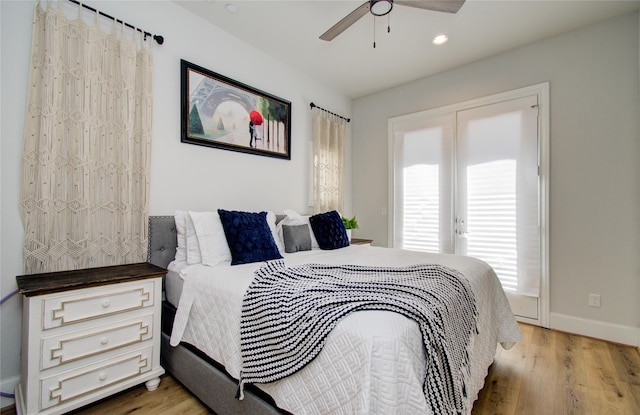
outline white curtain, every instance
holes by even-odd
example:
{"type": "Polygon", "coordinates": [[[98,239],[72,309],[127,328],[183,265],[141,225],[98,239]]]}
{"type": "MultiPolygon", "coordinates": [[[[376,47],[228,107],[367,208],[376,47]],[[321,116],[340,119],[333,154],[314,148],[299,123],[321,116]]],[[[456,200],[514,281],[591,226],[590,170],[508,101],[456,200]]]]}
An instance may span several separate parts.
{"type": "Polygon", "coordinates": [[[77,18],[71,19],[57,6],[36,3],[34,12],[31,63],[22,162],[20,212],[25,232],[24,251],[25,272],[32,273],[83,268],[145,261],[147,250],[148,208],[152,104],[152,57],[149,45],[138,32],[114,23],[110,34],[100,29],[98,15],[91,16],[95,24],[87,24],[83,19],[83,9],[77,5],[77,18]]]}
{"type": "Polygon", "coordinates": [[[313,125],[312,129],[313,147],[313,193],[314,211],[318,213],[332,210],[343,211],[344,205],[344,180],[346,133],[346,120],[316,107],[312,109],[313,125]]]}

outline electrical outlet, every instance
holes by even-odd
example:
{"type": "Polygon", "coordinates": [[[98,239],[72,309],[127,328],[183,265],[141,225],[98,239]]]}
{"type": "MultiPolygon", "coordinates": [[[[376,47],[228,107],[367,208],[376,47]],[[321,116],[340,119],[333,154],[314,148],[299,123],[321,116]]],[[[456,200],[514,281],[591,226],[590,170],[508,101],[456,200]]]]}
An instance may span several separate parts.
{"type": "Polygon", "coordinates": [[[600,295],[598,294],[589,294],[589,306],[594,307],[599,307],[601,306],[600,299],[600,295]]]}

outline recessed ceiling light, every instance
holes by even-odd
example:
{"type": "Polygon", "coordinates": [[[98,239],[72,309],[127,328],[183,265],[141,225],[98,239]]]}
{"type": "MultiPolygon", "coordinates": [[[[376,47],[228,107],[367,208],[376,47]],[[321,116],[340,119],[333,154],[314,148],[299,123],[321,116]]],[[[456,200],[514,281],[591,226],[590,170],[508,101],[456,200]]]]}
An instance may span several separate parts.
{"type": "Polygon", "coordinates": [[[444,34],[440,34],[435,37],[434,38],[432,42],[435,45],[441,45],[447,42],[448,40],[448,36],[444,34]]]}
{"type": "Polygon", "coordinates": [[[225,9],[230,13],[237,13],[238,9],[236,5],[234,4],[228,3],[225,5],[225,9]]]}

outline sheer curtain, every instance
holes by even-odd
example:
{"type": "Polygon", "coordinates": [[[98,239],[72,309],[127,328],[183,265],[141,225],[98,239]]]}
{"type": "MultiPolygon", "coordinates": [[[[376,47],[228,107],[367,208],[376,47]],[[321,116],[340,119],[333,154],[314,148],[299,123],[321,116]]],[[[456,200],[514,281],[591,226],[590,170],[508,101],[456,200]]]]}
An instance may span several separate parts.
{"type": "Polygon", "coordinates": [[[313,195],[314,209],[316,213],[334,210],[343,211],[344,205],[344,177],[345,161],[346,127],[347,121],[338,116],[329,113],[316,107],[312,109],[313,124],[313,195]]]}
{"type": "Polygon", "coordinates": [[[147,248],[148,209],[152,103],[152,57],[149,44],[135,31],[114,24],[109,34],[99,28],[99,16],[90,16],[96,24],[88,24],[82,19],[83,9],[78,5],[76,18],[72,20],[57,6],[36,4],[33,21],[32,56],[24,131],[20,212],[25,232],[24,251],[25,272],[32,273],[82,268],[145,261],[147,248]]]}

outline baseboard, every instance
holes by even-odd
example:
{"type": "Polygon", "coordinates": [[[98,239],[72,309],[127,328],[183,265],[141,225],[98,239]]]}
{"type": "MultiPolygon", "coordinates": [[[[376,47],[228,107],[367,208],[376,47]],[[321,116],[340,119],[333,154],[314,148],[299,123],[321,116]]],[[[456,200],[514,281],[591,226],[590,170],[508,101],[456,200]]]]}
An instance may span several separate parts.
{"type": "MultiPolygon", "coordinates": [[[[10,394],[14,394],[16,387],[20,380],[20,375],[4,378],[0,380],[0,391],[10,394]]],[[[0,408],[4,408],[8,406],[13,405],[15,402],[13,398],[6,397],[2,396],[0,399],[0,408]]]]}
{"type": "Polygon", "coordinates": [[[582,318],[554,313],[550,313],[550,328],[557,330],[600,339],[612,342],[636,347],[640,347],[640,328],[631,326],[627,326],[595,320],[584,319],[582,318]]]}

